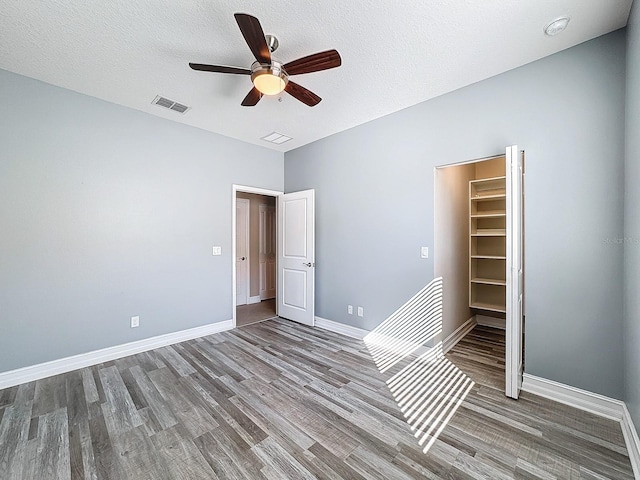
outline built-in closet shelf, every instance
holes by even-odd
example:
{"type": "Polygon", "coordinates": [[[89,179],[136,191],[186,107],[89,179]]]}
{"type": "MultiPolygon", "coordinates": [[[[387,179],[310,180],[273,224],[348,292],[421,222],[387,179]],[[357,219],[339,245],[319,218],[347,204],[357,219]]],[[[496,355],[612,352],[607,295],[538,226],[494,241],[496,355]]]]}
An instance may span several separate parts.
{"type": "Polygon", "coordinates": [[[488,212],[480,214],[471,214],[470,217],[473,218],[505,218],[507,214],[502,211],[496,211],[494,212],[488,212]]]}
{"type": "Polygon", "coordinates": [[[475,302],[470,305],[471,309],[472,308],[496,312],[506,313],[506,307],[503,305],[498,305],[479,302],[475,302]]]}
{"type": "Polygon", "coordinates": [[[495,194],[481,195],[477,195],[475,196],[470,198],[472,202],[473,201],[486,201],[500,199],[505,199],[506,197],[506,193],[499,193],[495,194]]]}
{"type": "Polygon", "coordinates": [[[492,177],[494,178],[489,178],[474,180],[470,181],[469,197],[473,200],[493,199],[506,197],[506,177],[492,177]]]}
{"type": "Polygon", "coordinates": [[[469,217],[477,220],[506,219],[506,197],[502,197],[500,198],[485,198],[481,201],[474,199],[470,199],[470,214],[474,217],[469,217]]]}
{"type": "Polygon", "coordinates": [[[477,283],[493,285],[502,285],[506,286],[506,280],[487,278],[482,278],[478,277],[476,278],[472,278],[471,281],[473,283],[477,283]]]}
{"type": "Polygon", "coordinates": [[[473,180],[469,182],[469,253],[470,257],[469,276],[469,304],[471,308],[481,310],[505,313],[506,307],[506,177],[497,177],[473,180]]]}
{"type": "Polygon", "coordinates": [[[475,232],[471,233],[471,236],[506,236],[506,230],[502,229],[487,229],[483,230],[478,230],[475,232]]]}

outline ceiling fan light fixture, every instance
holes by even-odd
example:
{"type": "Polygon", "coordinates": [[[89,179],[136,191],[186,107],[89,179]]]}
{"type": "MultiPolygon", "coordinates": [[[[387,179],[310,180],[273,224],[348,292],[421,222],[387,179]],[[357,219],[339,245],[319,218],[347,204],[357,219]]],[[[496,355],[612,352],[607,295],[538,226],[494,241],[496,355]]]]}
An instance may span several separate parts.
{"type": "Polygon", "coordinates": [[[276,95],[280,93],[285,89],[286,83],[282,76],[279,76],[268,73],[263,73],[256,76],[253,80],[254,85],[259,91],[265,95],[276,95]]]}
{"type": "Polygon", "coordinates": [[[273,62],[269,65],[261,64],[256,61],[252,67],[252,72],[251,79],[256,89],[265,95],[276,95],[282,92],[286,87],[288,80],[286,73],[278,62],[273,62]]]}

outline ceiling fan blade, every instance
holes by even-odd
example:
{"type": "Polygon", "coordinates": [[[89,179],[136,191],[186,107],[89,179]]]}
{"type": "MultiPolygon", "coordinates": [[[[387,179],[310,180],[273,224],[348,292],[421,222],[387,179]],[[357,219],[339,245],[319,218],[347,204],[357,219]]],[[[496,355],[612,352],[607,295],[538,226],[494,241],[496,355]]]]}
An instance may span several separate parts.
{"type": "Polygon", "coordinates": [[[337,67],[341,65],[341,58],[338,52],[334,49],[310,55],[296,60],[295,60],[282,66],[288,75],[293,75],[302,74],[320,71],[337,67]]]}
{"type": "Polygon", "coordinates": [[[258,103],[261,98],[263,94],[254,87],[247,95],[244,99],[241,104],[243,106],[254,106],[258,103]]]}
{"type": "Polygon", "coordinates": [[[189,65],[192,69],[200,71],[204,71],[220,73],[233,74],[251,75],[251,70],[243,68],[226,66],[214,65],[201,64],[195,63],[189,63],[189,65]]]}
{"type": "Polygon", "coordinates": [[[319,96],[307,89],[291,81],[289,81],[285,87],[285,91],[300,101],[311,107],[315,106],[322,100],[319,96]]]}
{"type": "Polygon", "coordinates": [[[271,59],[270,50],[265,38],[265,35],[258,19],[250,15],[241,13],[235,13],[234,16],[248,46],[257,60],[262,63],[270,63],[271,59]]]}

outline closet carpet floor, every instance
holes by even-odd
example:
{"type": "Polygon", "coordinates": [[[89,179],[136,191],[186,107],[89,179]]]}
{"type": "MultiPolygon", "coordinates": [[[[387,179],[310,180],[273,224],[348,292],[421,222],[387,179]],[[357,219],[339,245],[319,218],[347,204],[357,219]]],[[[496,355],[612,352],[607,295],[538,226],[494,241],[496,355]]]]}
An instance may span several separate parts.
{"type": "MultiPolygon", "coordinates": [[[[512,478],[633,479],[633,475],[619,424],[572,408],[524,393],[517,402],[504,397],[504,335],[500,331],[477,327],[449,352],[445,358],[475,383],[425,454],[386,383],[404,372],[415,358],[407,358],[381,374],[364,343],[341,335],[276,319],[150,351],[0,391],[0,479],[134,479],[350,479],[501,479],[512,478]]],[[[411,391],[412,396],[424,395],[424,386],[411,391]]]]}

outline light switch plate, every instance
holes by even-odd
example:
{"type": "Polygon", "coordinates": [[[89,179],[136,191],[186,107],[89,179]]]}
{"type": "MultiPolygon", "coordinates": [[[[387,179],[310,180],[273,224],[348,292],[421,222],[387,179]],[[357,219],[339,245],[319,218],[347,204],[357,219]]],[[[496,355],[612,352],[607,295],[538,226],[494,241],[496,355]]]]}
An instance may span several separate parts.
{"type": "Polygon", "coordinates": [[[221,255],[221,247],[219,246],[213,246],[212,253],[212,255],[217,256],[221,255]]]}
{"type": "Polygon", "coordinates": [[[421,247],[421,258],[429,258],[429,248],[427,247],[421,247]]]}

